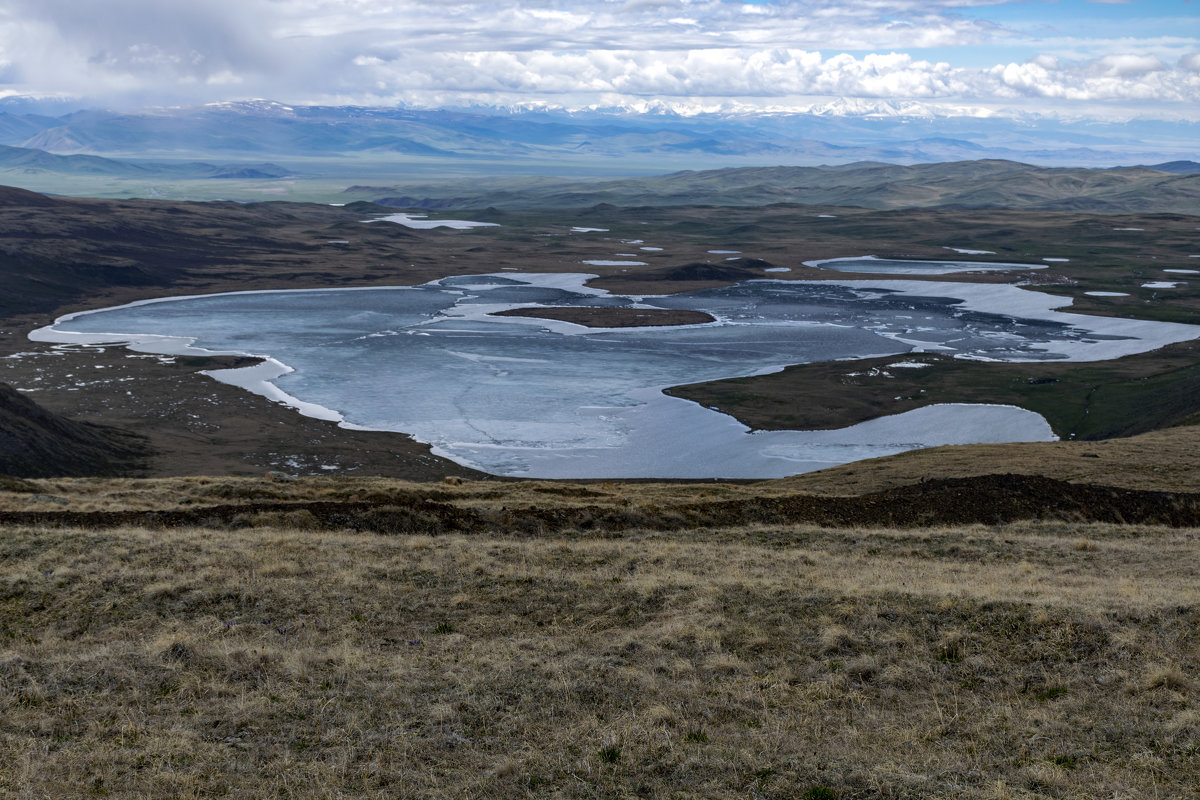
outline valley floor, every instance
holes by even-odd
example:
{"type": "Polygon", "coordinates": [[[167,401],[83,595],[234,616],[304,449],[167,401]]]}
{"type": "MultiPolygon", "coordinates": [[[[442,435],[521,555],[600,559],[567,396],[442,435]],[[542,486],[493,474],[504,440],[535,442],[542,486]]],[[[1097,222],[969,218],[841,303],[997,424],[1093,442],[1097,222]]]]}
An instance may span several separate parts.
{"type": "MultiPolygon", "coordinates": [[[[1200,602],[1198,530],[1053,522],[908,530],[763,524],[653,532],[638,527],[457,533],[377,533],[325,528],[302,516],[185,528],[5,526],[0,546],[0,794],[9,797],[690,797],[843,798],[1190,797],[1200,783],[1200,602]]],[[[251,484],[212,481],[192,488],[232,496],[251,484]]]]}

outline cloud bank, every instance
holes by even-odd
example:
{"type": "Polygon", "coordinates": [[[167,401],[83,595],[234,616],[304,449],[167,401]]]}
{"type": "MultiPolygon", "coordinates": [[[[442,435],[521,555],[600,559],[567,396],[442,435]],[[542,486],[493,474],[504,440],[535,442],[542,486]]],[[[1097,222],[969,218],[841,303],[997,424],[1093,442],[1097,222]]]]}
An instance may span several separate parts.
{"type": "MultiPolygon", "coordinates": [[[[1200,22],[1188,5],[1146,4],[1166,11],[1135,26],[1070,24],[1035,16],[1043,6],[979,0],[876,0],[868,4],[804,0],[750,3],[709,0],[553,0],[436,3],[414,0],[0,0],[0,94],[63,95],[112,104],[187,104],[262,96],[292,103],[406,104],[422,106],[523,104],[574,108],[664,103],[682,110],[730,108],[801,109],[834,98],[919,102],[994,113],[1081,108],[1096,115],[1200,119],[1200,22]]],[[[1125,12],[1119,4],[1076,3],[1090,21],[1125,12]]]]}

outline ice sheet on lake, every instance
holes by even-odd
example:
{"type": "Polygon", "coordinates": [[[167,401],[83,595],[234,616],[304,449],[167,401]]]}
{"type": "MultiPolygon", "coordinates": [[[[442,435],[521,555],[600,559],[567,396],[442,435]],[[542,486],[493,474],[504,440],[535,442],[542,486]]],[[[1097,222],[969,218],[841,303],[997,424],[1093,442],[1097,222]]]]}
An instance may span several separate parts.
{"type": "MultiPolygon", "coordinates": [[[[881,290],[903,296],[955,298],[956,309],[1007,318],[1019,326],[1041,322],[1063,327],[1057,335],[1046,335],[1049,331],[1022,330],[1023,346],[998,356],[1003,360],[1023,361],[1053,358],[1075,361],[1107,360],[1156,349],[1170,344],[1200,338],[1200,326],[1183,324],[1069,313],[1059,309],[1071,305],[1071,300],[1006,284],[971,284],[946,282],[860,279],[851,281],[838,281],[840,285],[868,291],[881,290]]],[[[969,352],[959,343],[954,342],[957,357],[991,358],[996,356],[983,351],[969,352]]],[[[915,341],[911,335],[907,340],[890,332],[886,334],[907,341],[915,341]]],[[[825,282],[795,281],[799,285],[825,282]]]]}
{"type": "Polygon", "coordinates": [[[431,229],[442,227],[460,230],[482,227],[500,227],[495,223],[490,223],[461,220],[429,220],[426,215],[415,215],[403,213],[398,213],[370,220],[364,220],[363,223],[390,222],[414,229],[431,229]]]}
{"type": "Polygon", "coordinates": [[[216,376],[349,427],[402,431],[432,445],[437,453],[496,474],[550,477],[772,477],[933,444],[1052,438],[1049,429],[1037,414],[1004,406],[936,406],[864,423],[840,431],[751,433],[727,415],[661,393],[666,386],[775,371],[787,364],[935,351],[967,357],[1012,360],[1110,358],[1200,336],[1200,327],[1077,315],[1054,310],[1064,299],[1008,286],[891,280],[829,282],[765,280],[678,295],[625,297],[586,287],[587,274],[502,273],[457,276],[414,287],[233,293],[151,301],[65,317],[30,336],[41,341],[94,342],[128,341],[153,352],[256,353],[273,360],[249,370],[221,371],[216,376]],[[717,322],[665,328],[592,329],[553,320],[489,316],[496,311],[518,307],[572,305],[706,310],[717,322]]]}
{"type": "MultiPolygon", "coordinates": [[[[523,476],[545,478],[619,478],[631,475],[683,477],[770,478],[783,477],[862,459],[880,457],[922,447],[969,442],[1051,441],[1056,438],[1041,415],[1014,407],[949,404],[930,406],[836,430],[750,432],[732,418],[651,390],[634,393],[639,405],[618,409],[580,409],[581,424],[589,427],[590,418],[618,426],[625,440],[638,443],[636,447],[578,447],[566,453],[539,446],[519,454],[525,465],[523,476]]],[[[468,460],[486,461],[486,447],[467,451],[468,460]]]]}

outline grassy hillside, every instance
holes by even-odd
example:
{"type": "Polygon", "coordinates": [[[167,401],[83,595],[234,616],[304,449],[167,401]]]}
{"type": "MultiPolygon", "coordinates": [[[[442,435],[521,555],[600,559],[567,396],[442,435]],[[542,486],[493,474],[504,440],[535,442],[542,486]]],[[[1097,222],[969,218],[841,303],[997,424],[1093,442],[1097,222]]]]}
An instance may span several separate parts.
{"type": "MultiPolygon", "coordinates": [[[[642,528],[506,529],[477,534],[377,533],[321,528],[300,517],[165,529],[6,526],[0,544],[0,794],[15,797],[762,797],[769,798],[1190,796],[1200,779],[1196,530],[1058,522],[906,530],[757,524],[652,532],[642,528]]],[[[547,506],[572,501],[567,488],[541,484],[547,506]]],[[[218,481],[192,484],[191,495],[241,485],[218,481]]],[[[144,493],[126,484],[126,501],[136,506],[144,493]]],[[[479,484],[442,491],[479,493],[479,484]]]]}

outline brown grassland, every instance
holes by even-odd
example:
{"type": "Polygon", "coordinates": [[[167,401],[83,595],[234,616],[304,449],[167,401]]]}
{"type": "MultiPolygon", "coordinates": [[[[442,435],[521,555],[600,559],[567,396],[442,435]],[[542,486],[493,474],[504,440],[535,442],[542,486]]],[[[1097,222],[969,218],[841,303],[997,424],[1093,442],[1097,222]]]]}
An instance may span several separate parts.
{"type": "Polygon", "coordinates": [[[196,526],[72,527],[8,523],[0,544],[0,792],[10,797],[837,797],[1190,797],[1200,783],[1200,551],[1196,529],[1058,521],[904,529],[756,523],[649,529],[637,514],[679,498],[723,500],[784,493],[782,486],[458,482],[437,485],[333,478],[288,480],[190,478],[153,481],[98,479],[10,481],[0,496],[0,511],[48,507],[86,511],[186,508],[220,501],[248,507],[243,516],[196,526]],[[416,494],[464,511],[630,509],[601,524],[558,528],[515,514],[513,523],[464,533],[415,514],[369,531],[326,525],[304,511],[253,512],[255,502],[372,499],[415,504],[416,494]]]}

